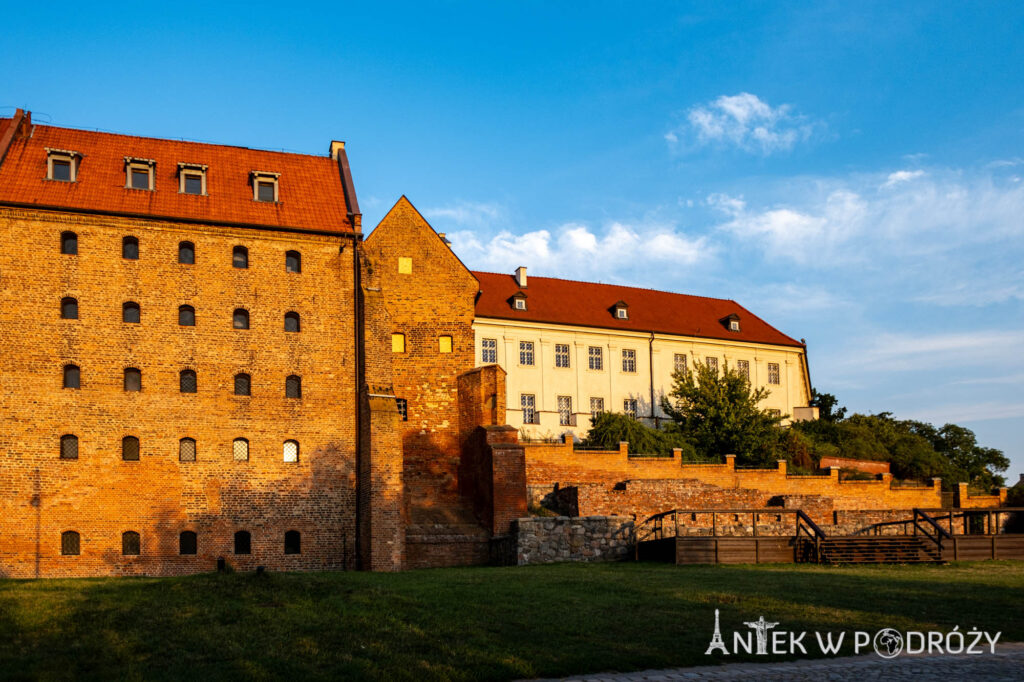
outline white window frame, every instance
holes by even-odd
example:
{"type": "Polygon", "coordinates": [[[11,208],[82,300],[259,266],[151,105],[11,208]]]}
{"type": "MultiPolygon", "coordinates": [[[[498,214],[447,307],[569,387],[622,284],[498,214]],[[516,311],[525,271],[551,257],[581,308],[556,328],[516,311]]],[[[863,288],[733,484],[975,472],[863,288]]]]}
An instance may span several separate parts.
{"type": "Polygon", "coordinates": [[[539,423],[538,414],[536,408],[536,396],[533,394],[520,394],[523,424],[535,424],[539,423]]]}
{"type": "Polygon", "coordinates": [[[527,366],[531,367],[535,366],[535,349],[534,342],[530,341],[520,341],[520,355],[519,362],[520,366],[527,366]],[[524,361],[529,358],[529,363],[524,361]]]}
{"type": "Polygon", "coordinates": [[[593,371],[603,371],[603,347],[599,346],[588,346],[588,368],[593,371]]]}
{"type": "Polygon", "coordinates": [[[739,320],[734,319],[729,321],[729,327],[730,331],[736,332],[740,332],[740,324],[739,320]]]}
{"type": "Polygon", "coordinates": [[[605,411],[604,401],[604,397],[590,397],[590,409],[592,418],[605,411]]]}
{"type": "Polygon", "coordinates": [[[514,308],[517,310],[523,311],[527,310],[526,298],[520,297],[516,297],[514,300],[514,308]]]}
{"type": "Polygon", "coordinates": [[[745,376],[748,381],[750,380],[750,368],[748,360],[737,360],[737,372],[745,376]]]}
{"type": "Polygon", "coordinates": [[[575,426],[575,421],[573,413],[571,396],[557,396],[556,401],[558,409],[560,426],[575,426]]]}
{"type": "Polygon", "coordinates": [[[555,368],[571,368],[571,357],[570,344],[559,344],[555,343],[555,368]]]}
{"type": "Polygon", "coordinates": [[[637,366],[636,353],[635,349],[622,349],[621,353],[622,357],[622,372],[625,373],[635,374],[637,371],[637,366]]]}
{"type": "Polygon", "coordinates": [[[780,363],[773,363],[769,362],[767,364],[768,384],[775,385],[780,385],[781,383],[780,363]]]}
{"type": "Polygon", "coordinates": [[[277,203],[280,201],[279,192],[279,181],[280,173],[254,170],[250,173],[253,191],[253,200],[262,203],[277,203]],[[273,202],[261,201],[259,198],[259,184],[262,182],[268,182],[273,185],[274,193],[274,197],[273,202]]]}
{"type": "Polygon", "coordinates": [[[58,182],[76,182],[78,171],[78,161],[81,156],[78,152],[67,150],[49,148],[45,148],[47,155],[47,180],[58,182]],[[53,175],[53,161],[65,161],[69,163],[70,167],[70,180],[56,180],[53,175]]]}
{"type": "Polygon", "coordinates": [[[619,306],[616,310],[616,318],[622,320],[628,320],[628,309],[619,306]]]}
{"type": "Polygon", "coordinates": [[[497,339],[489,338],[483,338],[481,344],[481,362],[487,364],[497,364],[497,339]]]}
{"type": "Polygon", "coordinates": [[[705,362],[706,366],[710,369],[717,375],[719,371],[719,366],[718,357],[714,356],[705,356],[705,362]]]}
{"type": "Polygon", "coordinates": [[[141,191],[155,191],[155,160],[127,156],[124,157],[126,181],[125,188],[141,191]],[[142,171],[147,173],[148,188],[138,188],[133,186],[132,181],[133,174],[137,171],[142,171]]]}
{"type": "Polygon", "coordinates": [[[638,418],[638,409],[639,407],[637,399],[627,398],[623,400],[623,413],[626,415],[636,419],[638,418]]]}
{"type": "Polygon", "coordinates": [[[683,353],[674,354],[673,362],[674,372],[686,372],[688,368],[687,354],[683,353]]]}

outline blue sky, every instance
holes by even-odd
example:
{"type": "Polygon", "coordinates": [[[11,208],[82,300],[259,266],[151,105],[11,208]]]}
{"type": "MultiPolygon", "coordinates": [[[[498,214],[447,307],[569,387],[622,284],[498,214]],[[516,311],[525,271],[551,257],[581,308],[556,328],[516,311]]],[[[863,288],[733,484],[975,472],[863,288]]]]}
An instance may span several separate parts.
{"type": "Polygon", "coordinates": [[[503,271],[527,264],[532,274],[590,279],[736,299],[791,335],[808,340],[813,383],[854,410],[966,425],[1012,457],[1011,483],[1024,468],[1024,267],[1024,7],[1018,2],[954,3],[574,3],[421,3],[368,8],[369,4],[187,3],[104,10],[82,4],[7,4],[0,51],[0,116],[24,106],[42,123],[324,154],[331,139],[346,139],[367,230],[402,193],[410,197],[472,268],[503,271]]]}

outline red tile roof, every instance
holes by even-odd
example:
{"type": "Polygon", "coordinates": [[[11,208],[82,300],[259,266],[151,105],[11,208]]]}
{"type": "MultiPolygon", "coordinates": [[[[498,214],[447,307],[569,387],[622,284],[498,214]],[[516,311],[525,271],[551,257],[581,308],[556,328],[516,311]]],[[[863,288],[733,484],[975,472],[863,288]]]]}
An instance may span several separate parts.
{"type": "Polygon", "coordinates": [[[481,293],[476,304],[476,317],[614,329],[792,346],[804,346],[800,342],[782,333],[732,300],[708,298],[646,289],[541,277],[528,276],[527,287],[519,287],[513,275],[480,272],[473,272],[480,283],[481,293]],[[509,299],[520,290],[527,295],[527,311],[515,310],[509,299]],[[731,333],[721,321],[731,314],[738,314],[741,331],[731,333]],[[613,306],[620,301],[627,303],[629,320],[615,318],[613,306]]]}
{"type": "MultiPolygon", "coordinates": [[[[66,209],[149,216],[161,218],[347,233],[352,232],[338,163],[334,158],[192,142],[170,140],[34,125],[29,136],[18,134],[0,165],[0,202],[66,209]],[[46,181],[47,148],[73,151],[81,154],[76,182],[46,181]],[[126,189],[125,156],[155,160],[155,191],[126,189]],[[207,165],[207,196],[179,194],[178,163],[207,165]],[[249,172],[256,170],[279,173],[279,203],[254,202],[249,172]]],[[[13,120],[0,119],[0,139],[13,120]]]]}

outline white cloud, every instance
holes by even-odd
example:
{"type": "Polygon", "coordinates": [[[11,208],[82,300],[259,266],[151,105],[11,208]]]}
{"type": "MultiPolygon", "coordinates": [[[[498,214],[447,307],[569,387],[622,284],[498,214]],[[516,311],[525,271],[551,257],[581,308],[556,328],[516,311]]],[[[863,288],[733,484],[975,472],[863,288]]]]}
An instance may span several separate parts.
{"type": "Polygon", "coordinates": [[[488,227],[501,220],[504,215],[504,209],[500,205],[493,203],[458,201],[445,206],[425,208],[422,212],[429,222],[450,225],[456,227],[472,227],[477,228],[488,227]]]}
{"type": "Polygon", "coordinates": [[[664,135],[671,148],[677,151],[687,143],[695,146],[714,145],[731,146],[747,152],[767,155],[777,152],[790,150],[799,142],[808,141],[823,124],[794,113],[791,105],[785,104],[773,107],[753,94],[744,92],[736,95],[723,95],[710,102],[691,108],[686,114],[685,122],[664,135]]]}
{"type": "Polygon", "coordinates": [[[886,181],[882,186],[884,188],[889,187],[925,176],[925,172],[921,170],[909,171],[903,170],[901,171],[897,171],[889,174],[886,181]]]}
{"type": "Polygon", "coordinates": [[[849,362],[859,367],[883,372],[929,370],[939,367],[958,368],[989,365],[1000,365],[1008,358],[1015,357],[1024,346],[1024,330],[1005,330],[977,329],[969,332],[921,334],[881,334],[876,336],[868,347],[861,348],[851,355],[849,362]]]}

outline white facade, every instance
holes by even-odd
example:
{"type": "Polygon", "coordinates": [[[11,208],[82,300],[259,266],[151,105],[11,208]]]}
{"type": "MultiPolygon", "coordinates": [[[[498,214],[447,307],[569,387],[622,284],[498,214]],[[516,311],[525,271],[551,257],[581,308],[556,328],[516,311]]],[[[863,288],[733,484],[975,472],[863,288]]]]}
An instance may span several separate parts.
{"type": "Polygon", "coordinates": [[[768,388],[770,393],[761,406],[798,419],[809,418],[810,389],[804,350],[798,347],[508,320],[479,318],[474,319],[476,366],[497,363],[507,372],[507,421],[532,438],[555,436],[570,432],[582,438],[590,427],[591,401],[603,401],[603,411],[624,412],[636,404],[637,416],[645,421],[665,416],[660,407],[661,398],[670,392],[677,356],[682,356],[690,369],[711,357],[735,370],[741,361],[748,362],[751,384],[768,388]],[[523,396],[533,396],[534,423],[524,423],[523,396]],[[591,369],[591,356],[601,355],[600,368],[591,369]],[[532,343],[532,365],[528,363],[532,343]]]}

